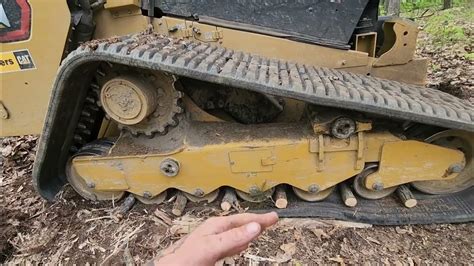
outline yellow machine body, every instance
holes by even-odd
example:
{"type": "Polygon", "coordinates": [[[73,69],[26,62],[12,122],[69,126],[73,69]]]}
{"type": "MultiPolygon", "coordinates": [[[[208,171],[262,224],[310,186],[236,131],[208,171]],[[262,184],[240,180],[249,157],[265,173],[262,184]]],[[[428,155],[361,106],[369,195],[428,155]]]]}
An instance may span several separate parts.
{"type": "MultiPolygon", "coordinates": [[[[187,128],[182,144],[173,150],[160,153],[151,152],[146,155],[115,155],[112,148],[111,155],[103,157],[80,157],[73,160],[75,171],[89,184],[94,184],[94,189],[101,191],[128,191],[138,195],[148,195],[155,196],[170,188],[175,188],[190,194],[195,194],[196,189],[207,194],[223,186],[228,186],[247,193],[256,190],[262,192],[281,184],[287,184],[305,191],[315,184],[321,191],[332,187],[345,180],[361,172],[365,163],[381,162],[380,175],[367,181],[371,188],[375,179],[388,187],[419,180],[450,180],[458,174],[444,175],[451,165],[463,163],[465,158],[462,152],[415,141],[403,141],[386,132],[372,133],[361,133],[347,140],[340,140],[311,134],[294,128],[304,128],[304,125],[292,125],[276,124],[258,129],[267,132],[285,132],[284,136],[271,136],[260,138],[247,134],[240,138],[231,137],[245,131],[245,127],[226,131],[231,128],[213,123],[217,129],[201,139],[195,138],[198,130],[187,128]],[[176,176],[167,176],[160,171],[160,166],[166,159],[172,159],[179,163],[179,171],[176,176]],[[400,158],[406,153],[424,156],[415,160],[411,158],[406,161],[400,158]],[[210,141],[203,145],[203,139],[210,141]]],[[[129,146],[129,152],[134,153],[135,149],[139,150],[144,148],[129,146]]],[[[143,140],[142,146],[152,141],[143,140]]],[[[116,145],[124,149],[119,140],[116,145]]],[[[149,143],[146,147],[156,145],[149,143]]]]}
{"type": "MultiPolygon", "coordinates": [[[[414,84],[424,84],[427,64],[427,60],[414,58],[414,54],[418,29],[416,24],[402,19],[387,21],[386,31],[391,33],[391,39],[387,40],[387,52],[378,58],[374,55],[376,32],[358,37],[357,50],[344,50],[279,38],[266,35],[210,25],[169,17],[163,17],[153,21],[155,32],[174,37],[209,42],[216,45],[273,58],[279,58],[304,64],[334,68],[414,84]],[[193,30],[201,32],[202,39],[192,34],[193,30]],[[179,29],[171,32],[172,27],[179,29]]],[[[41,131],[53,83],[64,52],[70,25],[70,13],[65,1],[53,1],[29,0],[32,12],[31,37],[23,42],[1,43],[1,55],[3,60],[14,51],[27,49],[35,65],[34,69],[10,72],[5,66],[0,66],[1,85],[0,96],[0,136],[11,136],[29,134],[39,134],[41,131]],[[49,7],[54,4],[54,8],[49,7]]],[[[104,8],[97,11],[94,16],[96,27],[93,38],[100,39],[139,32],[146,28],[149,20],[141,14],[138,0],[108,0],[104,8]]]]}
{"type": "Polygon", "coordinates": [[[31,9],[31,24],[30,35],[28,39],[16,42],[0,43],[0,60],[4,61],[10,59],[15,63],[14,67],[0,64],[0,136],[13,136],[29,134],[39,134],[42,128],[56,74],[62,59],[64,49],[67,39],[71,17],[66,1],[48,1],[38,0],[34,1],[27,1],[31,9]],[[13,56],[14,51],[27,51],[35,67],[22,70],[13,56]],[[50,7],[54,3],[55,9],[50,7]]]}

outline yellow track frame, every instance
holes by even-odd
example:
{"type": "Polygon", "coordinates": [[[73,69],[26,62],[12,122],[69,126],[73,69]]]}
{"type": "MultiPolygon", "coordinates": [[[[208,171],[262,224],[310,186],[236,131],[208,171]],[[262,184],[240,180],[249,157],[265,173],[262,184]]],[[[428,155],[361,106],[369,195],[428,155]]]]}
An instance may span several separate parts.
{"type": "Polygon", "coordinates": [[[119,140],[109,156],[101,157],[78,157],[73,160],[73,166],[79,175],[93,188],[98,191],[128,191],[138,195],[156,196],[170,187],[195,195],[209,193],[222,186],[229,186],[245,192],[265,191],[280,184],[288,184],[305,191],[315,186],[321,191],[331,187],[361,172],[366,162],[380,162],[381,178],[377,181],[386,183],[386,187],[417,180],[454,178],[456,175],[444,176],[446,169],[453,164],[462,163],[464,159],[462,152],[416,141],[403,141],[387,132],[360,132],[347,139],[336,139],[329,136],[314,134],[309,127],[299,124],[272,124],[248,127],[226,123],[200,123],[174,130],[186,132],[172,149],[155,152],[153,147],[163,147],[171,138],[160,137],[148,140],[142,137],[137,142],[126,136],[119,140]],[[169,176],[162,173],[159,166],[166,160],[175,161],[180,168],[176,176],[169,176]],[[400,158],[400,151],[410,152],[410,158],[419,158],[410,162],[410,168],[400,158]],[[423,171],[414,173],[410,169],[423,168],[428,175],[423,175],[423,171]],[[151,151],[143,155],[143,147],[147,147],[151,151]],[[437,165],[432,169],[426,169],[427,164],[437,165]],[[401,179],[406,171],[410,178],[401,179]],[[124,151],[138,154],[131,156],[124,151]],[[126,154],[120,156],[120,149],[126,154]]]}

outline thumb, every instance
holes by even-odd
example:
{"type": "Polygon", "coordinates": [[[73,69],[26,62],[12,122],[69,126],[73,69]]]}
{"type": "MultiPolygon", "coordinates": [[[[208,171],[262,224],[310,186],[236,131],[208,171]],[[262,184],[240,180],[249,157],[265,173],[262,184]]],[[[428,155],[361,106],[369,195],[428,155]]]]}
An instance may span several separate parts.
{"type": "Polygon", "coordinates": [[[238,254],[242,251],[242,247],[246,247],[250,242],[260,235],[262,228],[260,224],[256,222],[251,222],[244,225],[221,233],[215,236],[215,245],[214,249],[219,260],[220,259],[229,256],[238,254]]]}

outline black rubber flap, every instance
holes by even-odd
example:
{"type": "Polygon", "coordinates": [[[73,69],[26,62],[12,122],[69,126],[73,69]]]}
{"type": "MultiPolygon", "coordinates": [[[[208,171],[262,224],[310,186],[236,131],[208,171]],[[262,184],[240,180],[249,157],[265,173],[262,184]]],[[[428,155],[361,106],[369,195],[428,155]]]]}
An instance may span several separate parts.
{"type": "Polygon", "coordinates": [[[284,209],[266,208],[250,211],[254,212],[277,211],[281,217],[313,217],[335,219],[382,225],[426,224],[439,223],[455,223],[470,222],[474,221],[474,214],[473,210],[474,202],[474,186],[461,192],[449,195],[427,195],[412,191],[418,201],[418,205],[411,209],[405,208],[395,194],[386,198],[377,200],[368,200],[358,197],[358,204],[355,208],[346,207],[343,203],[337,190],[334,191],[332,195],[322,202],[304,202],[295,198],[293,195],[289,195],[289,201],[288,208],[284,209]]]}

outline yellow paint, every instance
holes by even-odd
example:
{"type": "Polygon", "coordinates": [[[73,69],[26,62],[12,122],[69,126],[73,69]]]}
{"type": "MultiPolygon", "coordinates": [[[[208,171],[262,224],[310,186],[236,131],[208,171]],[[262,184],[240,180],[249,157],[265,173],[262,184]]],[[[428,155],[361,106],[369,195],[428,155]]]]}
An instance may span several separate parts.
{"type": "Polygon", "coordinates": [[[384,22],[385,41],[381,49],[382,55],[375,61],[374,65],[377,67],[391,65],[396,65],[405,64],[412,60],[415,52],[418,33],[418,25],[414,22],[407,19],[396,18],[392,18],[384,22]]]}
{"type": "Polygon", "coordinates": [[[367,33],[357,34],[355,38],[356,38],[355,45],[355,50],[357,51],[366,52],[371,57],[375,57],[376,49],[377,33],[375,32],[369,32],[367,33]]]}
{"type": "Polygon", "coordinates": [[[0,73],[5,73],[19,71],[21,70],[19,65],[14,55],[13,56],[13,52],[4,52],[0,53],[0,73]]]}
{"type": "MultiPolygon", "coordinates": [[[[351,72],[370,75],[415,84],[424,84],[427,69],[426,60],[422,59],[422,63],[418,63],[416,58],[399,66],[410,65],[409,75],[399,70],[392,70],[393,67],[399,67],[389,63],[376,68],[372,66],[378,59],[370,56],[365,52],[338,49],[259,34],[186,20],[169,17],[164,17],[159,19],[153,19],[154,30],[159,33],[179,38],[185,38],[209,42],[228,48],[269,57],[310,65],[341,69],[351,72]],[[170,29],[175,27],[180,30],[170,33],[170,29]],[[200,32],[200,35],[193,34],[193,28],[200,32]]],[[[96,16],[97,26],[94,38],[106,38],[118,35],[132,34],[144,30],[148,23],[148,19],[140,14],[138,6],[127,5],[120,8],[120,12],[113,10],[104,10],[98,11],[96,16]]],[[[391,23],[398,24],[398,19],[392,19],[391,23]]],[[[403,51],[411,52],[406,47],[403,51]]]]}
{"type": "Polygon", "coordinates": [[[52,86],[60,63],[70,24],[70,15],[66,1],[56,1],[30,0],[32,14],[31,37],[25,41],[0,44],[0,52],[2,53],[27,49],[33,58],[36,69],[32,69],[28,71],[22,71],[3,73],[0,74],[1,85],[0,88],[0,101],[8,111],[9,115],[8,119],[0,119],[0,136],[10,136],[28,134],[39,134],[42,129],[44,117],[48,106],[52,86]]]}
{"type": "MultiPolygon", "coordinates": [[[[437,146],[415,141],[403,141],[386,132],[364,133],[366,141],[360,147],[357,136],[353,136],[349,141],[334,139],[327,136],[305,136],[264,140],[252,140],[229,142],[221,144],[195,145],[185,142],[184,147],[170,153],[139,155],[135,156],[83,157],[74,159],[74,168],[88,182],[95,182],[97,191],[127,191],[140,195],[146,191],[155,196],[169,188],[176,188],[191,194],[197,188],[209,193],[222,186],[230,186],[248,193],[252,185],[267,190],[279,184],[286,183],[306,191],[310,185],[317,184],[322,191],[358,174],[362,170],[357,165],[358,157],[364,162],[380,161],[382,167],[389,164],[399,176],[405,171],[407,166],[402,157],[383,149],[384,145],[390,147],[397,147],[398,143],[404,143],[403,149],[419,156],[424,156],[425,151],[432,153],[431,160],[442,165],[452,164],[459,157],[447,158],[439,153],[440,149],[446,153],[446,149],[437,146]],[[160,162],[167,158],[171,158],[179,162],[181,169],[176,177],[168,177],[160,173],[160,162]],[[324,149],[318,145],[324,142],[324,149]],[[364,151],[358,152],[362,146],[364,151]],[[320,163],[325,165],[320,169],[320,163]]],[[[424,160],[412,160],[412,167],[423,167],[424,160]]],[[[410,172],[412,177],[410,181],[421,180],[424,176],[410,172]]]]}
{"type": "Polygon", "coordinates": [[[317,184],[321,190],[331,187],[361,171],[356,169],[357,151],[338,147],[340,143],[327,142],[328,147],[324,155],[324,171],[318,171],[318,154],[310,151],[308,136],[292,138],[280,138],[268,140],[249,140],[199,146],[188,145],[174,153],[165,155],[155,154],[133,156],[101,157],[83,157],[74,159],[74,166],[80,176],[88,181],[96,184],[96,190],[126,190],[141,196],[146,190],[154,196],[169,188],[177,188],[188,193],[192,193],[198,188],[208,193],[222,186],[230,186],[248,193],[253,185],[265,190],[269,189],[279,184],[286,183],[306,191],[310,185],[317,184]],[[171,158],[179,162],[181,167],[177,176],[169,177],[160,173],[160,162],[167,158],[171,158]]]}
{"type": "MultiPolygon", "coordinates": [[[[29,71],[2,73],[1,80],[0,100],[9,112],[9,118],[0,120],[0,136],[6,136],[28,134],[39,134],[41,131],[50,96],[52,85],[60,63],[70,24],[70,15],[66,1],[57,1],[29,0],[32,10],[32,27],[31,38],[26,41],[1,44],[1,52],[28,49],[34,59],[36,69],[29,71]],[[50,8],[54,1],[54,9],[50,8]]],[[[426,72],[426,60],[412,60],[414,42],[410,41],[409,45],[403,49],[403,62],[399,65],[392,65],[399,62],[395,52],[394,62],[384,59],[383,63],[367,53],[350,50],[337,49],[233,29],[168,17],[164,17],[160,19],[154,19],[155,30],[160,33],[176,37],[192,38],[198,40],[209,37],[211,41],[217,45],[274,58],[282,59],[303,64],[343,69],[351,72],[364,74],[416,84],[423,84],[426,72]],[[189,33],[194,27],[202,33],[199,37],[189,33]],[[171,34],[168,29],[177,26],[183,29],[171,34]],[[375,61],[381,67],[373,67],[375,61]]],[[[148,19],[140,14],[139,0],[108,0],[104,8],[95,12],[95,18],[97,26],[94,38],[103,38],[128,34],[143,31],[148,23],[148,19]]],[[[406,23],[393,28],[406,27],[406,23]]],[[[9,66],[8,71],[17,69],[9,66]]],[[[398,21],[390,21],[396,25],[398,21]]],[[[412,38],[411,33],[406,38],[412,38]]]]}
{"type": "Polygon", "coordinates": [[[140,5],[139,0],[107,0],[105,6],[106,9],[121,8],[129,6],[139,7],[140,5]]]}
{"type": "Polygon", "coordinates": [[[78,174],[88,182],[95,183],[97,191],[128,191],[141,196],[146,192],[157,195],[169,188],[175,188],[191,194],[198,188],[208,194],[222,186],[229,186],[248,193],[253,185],[264,191],[281,184],[288,184],[307,192],[309,185],[317,184],[322,191],[358,174],[362,169],[356,164],[359,157],[364,163],[380,162],[380,170],[367,178],[367,187],[372,187],[373,183],[378,181],[389,187],[413,181],[447,179],[454,178],[456,174],[445,176],[446,168],[455,163],[463,163],[464,158],[461,152],[417,141],[402,141],[389,133],[379,132],[377,133],[364,133],[364,146],[358,145],[358,137],[354,136],[348,141],[335,139],[325,136],[304,136],[293,138],[280,138],[268,140],[249,140],[199,146],[185,144],[184,148],[165,154],[151,154],[132,156],[88,157],[75,158],[73,164],[78,174]],[[160,173],[160,163],[169,157],[179,162],[180,170],[176,177],[168,177],[160,173]],[[324,142],[324,149],[318,144],[324,142]],[[362,146],[364,152],[358,152],[362,146]]]}
{"type": "Polygon", "coordinates": [[[408,141],[400,141],[387,143],[383,145],[379,170],[366,178],[366,188],[372,188],[375,182],[381,182],[385,188],[391,187],[415,181],[432,180],[446,180],[454,178],[459,174],[448,172],[448,168],[452,165],[456,164],[465,165],[465,160],[463,152],[456,150],[417,141],[410,140],[408,141]]]}
{"type": "Polygon", "coordinates": [[[252,149],[250,150],[236,151],[232,151],[228,153],[229,159],[229,163],[232,173],[246,173],[273,172],[273,165],[276,164],[276,157],[273,152],[273,149],[252,149]]]}

